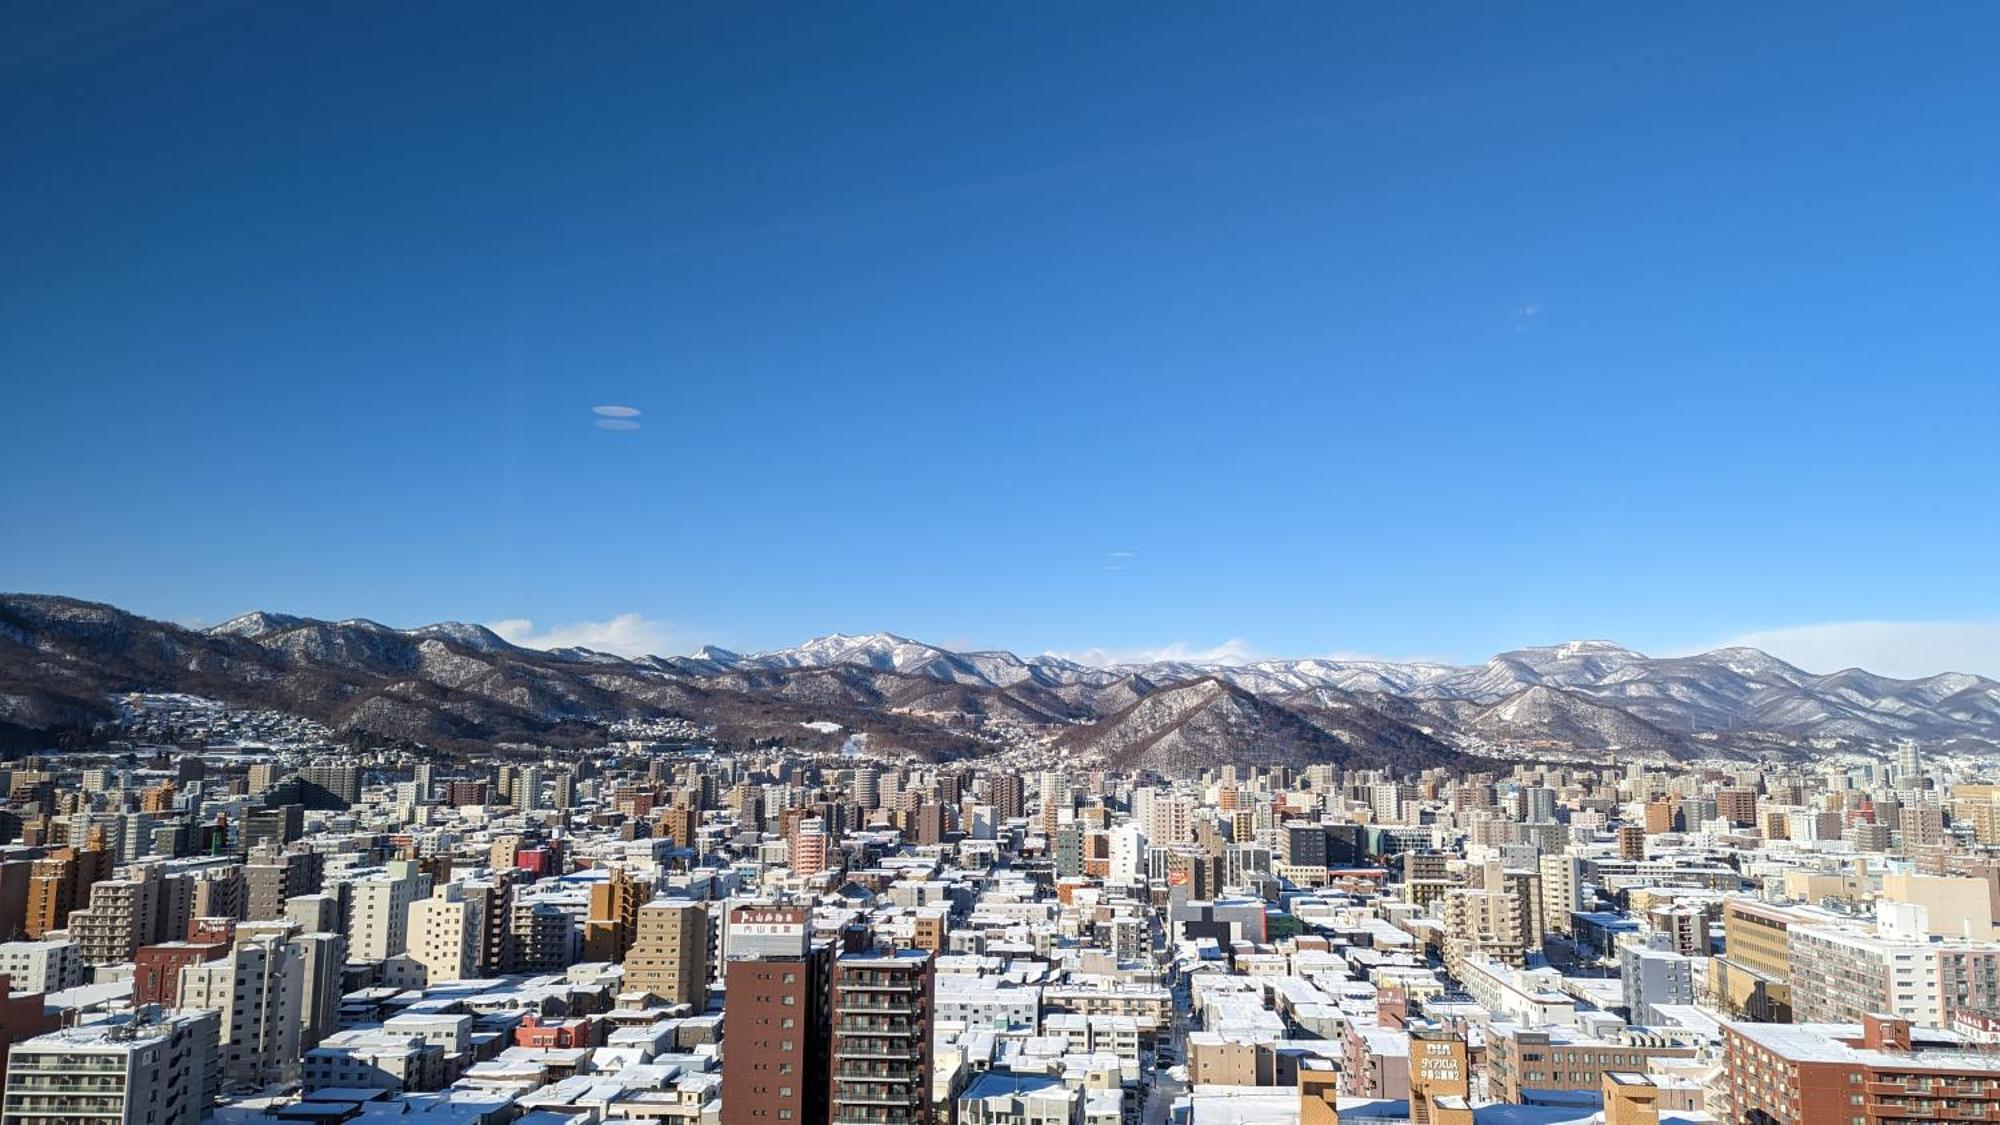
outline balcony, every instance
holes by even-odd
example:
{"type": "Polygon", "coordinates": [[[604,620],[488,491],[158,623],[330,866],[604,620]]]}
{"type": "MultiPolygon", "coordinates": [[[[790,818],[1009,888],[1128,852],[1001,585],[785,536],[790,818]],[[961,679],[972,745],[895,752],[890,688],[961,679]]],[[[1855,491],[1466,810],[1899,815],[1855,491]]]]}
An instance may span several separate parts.
{"type": "Polygon", "coordinates": [[[925,1055],[915,1047],[885,1047],[876,1043],[838,1043],[834,1049],[834,1059],[877,1059],[902,1063],[919,1063],[925,1055]]]}
{"type": "Polygon", "coordinates": [[[893,1024],[864,1024],[848,1021],[837,1022],[834,1029],[837,1037],[907,1037],[923,1030],[907,1021],[898,1021],[893,1024]]]}
{"type": "Polygon", "coordinates": [[[872,1003],[853,1003],[843,1002],[836,1005],[836,1013],[842,1013],[896,1015],[909,1016],[914,1012],[912,1006],[906,1003],[892,1004],[872,1003]]]}
{"type": "Polygon", "coordinates": [[[894,1059],[874,1062],[860,1062],[850,1061],[836,1067],[834,1077],[841,1080],[909,1081],[920,1059],[915,1051],[906,1056],[900,1055],[894,1059]]]}
{"type": "Polygon", "coordinates": [[[901,1107],[912,1107],[915,1103],[915,1096],[896,1096],[888,1094],[872,1094],[857,1096],[844,1093],[837,1093],[834,1098],[843,1108],[848,1106],[901,1107]]]}
{"type": "Polygon", "coordinates": [[[919,981],[913,978],[858,979],[853,977],[846,977],[838,980],[835,985],[836,991],[862,991],[908,993],[918,991],[919,981]]]}
{"type": "Polygon", "coordinates": [[[858,1107],[850,1108],[844,1105],[835,1111],[831,1119],[832,1125],[919,1125],[920,1117],[916,1112],[874,1112],[858,1107]]]}

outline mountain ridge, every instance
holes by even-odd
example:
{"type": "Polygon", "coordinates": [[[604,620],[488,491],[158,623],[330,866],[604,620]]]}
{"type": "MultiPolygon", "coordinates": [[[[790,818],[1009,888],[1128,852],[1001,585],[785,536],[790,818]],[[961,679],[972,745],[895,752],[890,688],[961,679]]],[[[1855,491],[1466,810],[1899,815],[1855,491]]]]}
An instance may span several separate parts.
{"type": "Polygon", "coordinates": [[[752,655],[709,646],[689,655],[630,658],[579,648],[544,650],[515,645],[483,625],[444,621],[402,630],[361,618],[330,621],[257,610],[201,631],[147,619],[112,606],[51,595],[0,595],[0,723],[19,733],[101,723],[113,693],[182,690],[236,704],[295,712],[356,736],[456,745],[498,740],[586,745],[617,722],[676,718],[699,724],[725,743],[829,741],[828,723],[884,747],[936,758],[983,753],[1030,742],[1081,755],[1178,768],[1228,760],[1445,761],[1451,756],[1581,751],[1700,757],[1915,740],[2000,744],[2000,682],[1960,672],[1902,681],[1852,668],[1817,676],[1753,648],[1655,658],[1601,639],[1523,647],[1472,665],[1304,657],[1233,665],[1167,661],[1096,666],[1053,655],[1025,657],[1001,650],[959,652],[892,633],[835,634],[752,655]]]}

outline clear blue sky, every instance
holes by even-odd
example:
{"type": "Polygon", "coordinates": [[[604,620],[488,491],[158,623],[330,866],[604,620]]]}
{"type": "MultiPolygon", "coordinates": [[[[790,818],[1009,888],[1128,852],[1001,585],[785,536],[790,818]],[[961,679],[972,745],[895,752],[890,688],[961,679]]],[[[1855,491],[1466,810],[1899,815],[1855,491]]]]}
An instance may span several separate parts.
{"type": "Polygon", "coordinates": [[[939,641],[1074,651],[1171,645],[1477,658],[1513,645],[1601,635],[1660,652],[1766,629],[1859,621],[1979,624],[2000,618],[2000,360],[2000,6],[1980,3],[1813,5],[988,5],[97,5],[10,3],[0,15],[0,411],[1,588],[71,593],[174,619],[213,621],[252,607],[390,621],[533,619],[536,632],[634,614],[647,640],[769,648],[828,631],[894,630],[939,641]],[[638,408],[637,430],[595,427],[597,405],[638,408]]]}

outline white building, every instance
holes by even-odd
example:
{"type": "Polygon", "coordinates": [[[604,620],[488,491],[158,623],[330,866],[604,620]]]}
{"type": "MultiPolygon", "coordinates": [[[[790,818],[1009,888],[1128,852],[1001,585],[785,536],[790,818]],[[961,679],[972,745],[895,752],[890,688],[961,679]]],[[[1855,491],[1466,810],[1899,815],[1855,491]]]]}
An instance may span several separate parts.
{"type": "Polygon", "coordinates": [[[393,861],[387,873],[355,880],[351,885],[351,907],[348,940],[348,955],[356,960],[379,961],[406,952],[408,948],[407,928],[410,904],[429,893],[431,880],[411,861],[393,861]]]}
{"type": "Polygon", "coordinates": [[[213,1012],[176,1012],[159,1019],[129,1016],[34,1037],[11,1047],[5,1091],[4,1125],[43,1125],[54,1122],[87,1121],[99,1125],[197,1125],[217,1091],[217,1018],[213,1012]]]}
{"type": "Polygon", "coordinates": [[[225,1081],[259,1086],[286,1081],[296,1076],[305,1010],[303,957],[288,945],[281,931],[244,934],[224,959],[185,966],[181,971],[179,999],[182,1007],[220,1012],[220,1071],[225,1081]]]}
{"type": "Polygon", "coordinates": [[[87,972],[78,943],[70,939],[46,939],[38,941],[17,941],[0,944],[0,973],[8,977],[13,991],[49,993],[80,986],[86,983],[87,972]]]}
{"type": "Polygon", "coordinates": [[[463,885],[455,882],[438,887],[429,898],[420,899],[410,904],[407,934],[409,955],[426,967],[428,983],[433,985],[477,976],[483,923],[478,901],[465,897],[463,885]]]}

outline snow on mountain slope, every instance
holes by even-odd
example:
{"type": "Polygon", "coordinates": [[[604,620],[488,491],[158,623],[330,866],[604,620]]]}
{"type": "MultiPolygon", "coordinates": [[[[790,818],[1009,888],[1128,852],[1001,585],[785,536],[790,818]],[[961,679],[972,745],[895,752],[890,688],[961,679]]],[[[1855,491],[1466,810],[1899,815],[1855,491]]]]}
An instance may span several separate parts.
{"type": "Polygon", "coordinates": [[[921,730],[885,717],[918,714],[941,730],[969,730],[987,721],[1062,729],[1155,717],[1189,698],[1178,689],[1207,682],[1190,735],[1175,735],[1175,753],[1199,757],[1221,744],[1270,737],[1314,751],[1315,738],[1375,752],[1410,742],[1410,733],[1468,744],[1552,743],[1586,747],[1642,745],[1700,737],[1703,745],[1799,746],[1814,739],[2000,742],[2000,682],[1958,672],[1905,681],[1852,669],[1816,676],[1753,648],[1656,659],[1608,641],[1575,641],[1503,652],[1478,665],[1323,658],[1275,659],[1232,665],[1178,661],[1098,667],[1051,655],[1025,657],[999,650],[961,652],[885,632],[819,637],[793,648],[746,655],[718,648],[636,659],[576,648],[544,652],[517,648],[481,626],[447,622],[400,630],[367,620],[329,622],[258,610],[197,633],[90,603],[39,595],[0,595],[0,638],[19,682],[0,686],[46,715],[87,713],[104,691],[189,684],[213,696],[272,701],[341,722],[356,712],[397,718],[397,733],[476,737],[475,732],[638,714],[714,711],[761,723],[790,705],[836,707],[853,730],[864,715],[881,717],[874,733],[922,742],[921,730]]]}

